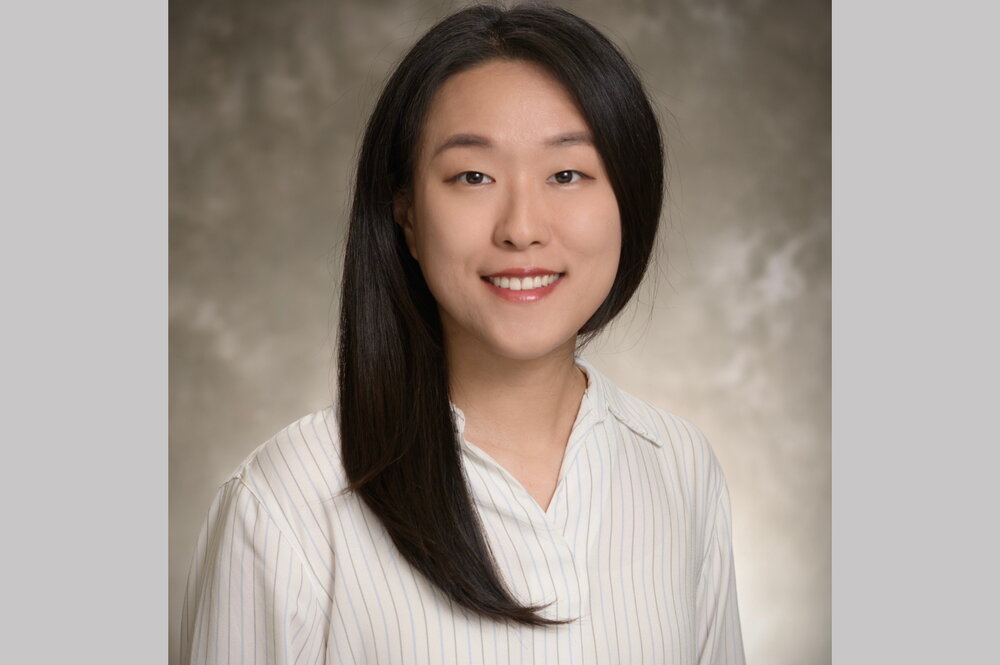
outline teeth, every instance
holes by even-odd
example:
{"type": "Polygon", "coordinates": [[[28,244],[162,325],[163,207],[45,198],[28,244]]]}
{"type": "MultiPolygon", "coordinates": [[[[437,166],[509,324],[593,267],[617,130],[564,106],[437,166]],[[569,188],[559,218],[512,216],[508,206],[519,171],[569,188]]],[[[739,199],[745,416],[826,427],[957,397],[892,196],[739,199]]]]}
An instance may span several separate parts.
{"type": "Polygon", "coordinates": [[[560,275],[556,274],[548,274],[550,275],[520,278],[514,277],[510,278],[506,277],[488,277],[489,281],[498,287],[515,291],[526,290],[531,290],[547,286],[559,279],[560,275]]]}

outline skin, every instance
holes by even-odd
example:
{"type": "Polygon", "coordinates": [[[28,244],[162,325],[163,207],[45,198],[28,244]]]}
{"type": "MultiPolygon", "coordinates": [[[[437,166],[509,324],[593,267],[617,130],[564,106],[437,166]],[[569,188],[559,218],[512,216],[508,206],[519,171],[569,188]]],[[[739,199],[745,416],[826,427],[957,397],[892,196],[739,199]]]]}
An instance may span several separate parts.
{"type": "Polygon", "coordinates": [[[614,281],[620,255],[621,231],[617,202],[588,126],[564,87],[541,67],[526,62],[493,60],[449,78],[438,91],[429,108],[417,149],[413,189],[395,200],[396,221],[402,225],[409,250],[419,264],[441,314],[453,401],[466,415],[465,439],[486,451],[518,479],[544,510],[553,495],[563,455],[586,385],[586,377],[573,363],[577,332],[605,299],[614,281]],[[481,277],[516,267],[540,267],[564,274],[550,294],[536,302],[509,302],[497,296],[481,277]],[[459,134],[478,136],[489,145],[457,145],[439,150],[450,138],[459,134]],[[565,137],[561,144],[547,145],[553,137],[565,137]]]}

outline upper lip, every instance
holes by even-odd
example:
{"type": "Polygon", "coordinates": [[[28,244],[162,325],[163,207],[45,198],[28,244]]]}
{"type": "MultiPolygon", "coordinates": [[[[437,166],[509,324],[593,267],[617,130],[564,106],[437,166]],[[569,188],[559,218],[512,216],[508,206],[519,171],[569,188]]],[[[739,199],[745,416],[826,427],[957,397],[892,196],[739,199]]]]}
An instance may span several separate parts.
{"type": "Polygon", "coordinates": [[[561,274],[560,271],[537,267],[525,267],[523,268],[509,268],[499,272],[489,274],[485,277],[531,277],[548,275],[553,274],[561,274]]]}

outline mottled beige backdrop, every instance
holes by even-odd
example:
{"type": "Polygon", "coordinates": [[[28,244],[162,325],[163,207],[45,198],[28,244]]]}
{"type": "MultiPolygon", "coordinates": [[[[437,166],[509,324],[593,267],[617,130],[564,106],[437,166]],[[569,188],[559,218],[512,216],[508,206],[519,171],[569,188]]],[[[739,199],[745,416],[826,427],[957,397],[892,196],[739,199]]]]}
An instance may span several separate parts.
{"type": "MultiPolygon", "coordinates": [[[[657,263],[637,303],[585,354],[624,389],[696,422],[710,438],[728,477],[732,493],[738,590],[747,656],[751,665],[820,665],[830,662],[830,134],[830,6],[824,1],[729,0],[589,1],[559,3],[599,26],[635,61],[659,110],[668,145],[669,191],[657,263]]],[[[354,158],[367,112],[392,64],[433,22],[463,3],[371,1],[245,3],[234,0],[170,0],[170,663],[177,663],[178,624],[184,583],[195,538],[217,487],[251,450],[284,425],[330,402],[336,294],[354,158]]]]}

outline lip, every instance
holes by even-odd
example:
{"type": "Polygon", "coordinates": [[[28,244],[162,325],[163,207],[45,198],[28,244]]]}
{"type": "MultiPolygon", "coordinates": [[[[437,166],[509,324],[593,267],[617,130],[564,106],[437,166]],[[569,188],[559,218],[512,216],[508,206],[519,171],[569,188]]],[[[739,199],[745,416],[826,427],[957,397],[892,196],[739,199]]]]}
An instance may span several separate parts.
{"type": "Polygon", "coordinates": [[[502,271],[485,275],[485,277],[527,277],[542,276],[552,274],[556,274],[563,275],[561,271],[537,267],[525,267],[521,268],[509,268],[502,271]]]}
{"type": "Polygon", "coordinates": [[[552,274],[561,275],[558,279],[546,286],[535,289],[516,291],[495,286],[485,275],[481,279],[482,283],[497,296],[508,302],[517,303],[528,303],[540,301],[552,293],[555,289],[565,278],[565,273],[545,269],[530,268],[526,269],[512,269],[491,275],[489,277],[531,277],[552,274]]]}

